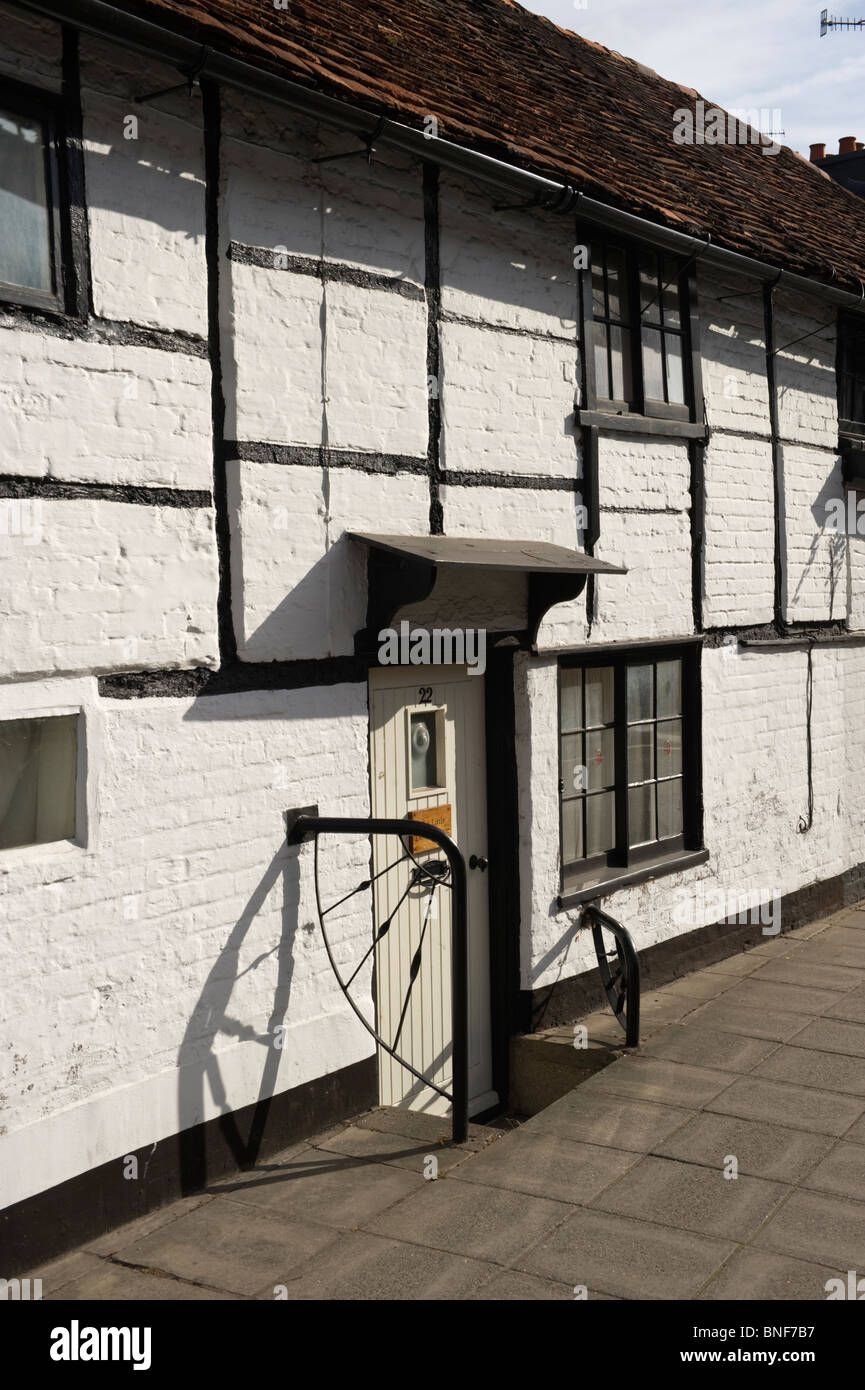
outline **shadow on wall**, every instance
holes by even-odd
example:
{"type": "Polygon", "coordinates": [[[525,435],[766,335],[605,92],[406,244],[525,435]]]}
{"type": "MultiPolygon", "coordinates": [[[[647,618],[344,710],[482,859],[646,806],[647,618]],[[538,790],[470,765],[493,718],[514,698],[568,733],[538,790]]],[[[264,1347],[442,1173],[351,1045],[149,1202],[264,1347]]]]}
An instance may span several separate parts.
{"type": "Polygon", "coordinates": [[[293,969],[293,945],[297,934],[300,902],[298,857],[283,847],[271,862],[239,918],[208,975],[189,1020],[178,1053],[178,1111],[181,1184],[183,1195],[202,1190],[208,1180],[208,1140],[201,1122],[205,1119],[206,1090],[220,1113],[219,1131],[238,1169],[253,1167],[260,1152],[283,1052],[275,1046],[274,1031],[287,1015],[293,969]],[[242,1134],[224,1083],[216,1043],[221,1034],[241,1042],[257,1042],[264,1050],[260,1082],[248,1133],[242,1134]],[[262,1035],[230,1014],[228,1005],[240,975],[255,970],[275,953],[278,965],[274,995],[266,1030],[262,1035]],[[252,924],[271,892],[281,882],[282,894],[280,939],[271,950],[259,956],[243,971],[238,970],[238,955],[252,924]]]}
{"type": "MultiPolygon", "coordinates": [[[[364,627],[366,606],[366,555],[364,546],[350,541],[344,533],[311,565],[272,608],[269,596],[250,590],[249,572],[239,575],[234,571],[234,617],[236,629],[243,637],[240,646],[241,659],[249,661],[272,661],[350,655],[354,654],[354,633],[364,627]],[[264,610],[267,614],[261,622],[250,621],[251,614],[264,610]]],[[[289,532],[276,532],[276,537],[283,536],[285,548],[293,548],[289,532]]],[[[262,574],[257,583],[271,587],[273,580],[262,574]]],[[[273,560],[262,557],[269,571],[273,560]]]]}
{"type": "MultiPolygon", "coordinates": [[[[836,531],[826,528],[833,515],[832,504],[842,498],[846,505],[846,497],[841,479],[840,466],[836,463],[820,490],[811,507],[816,529],[811,540],[808,557],[803,567],[791,601],[795,605],[812,570],[819,560],[823,542],[828,536],[829,544],[828,562],[829,614],[830,620],[836,617],[835,602],[843,570],[848,541],[846,531],[836,531]]],[[[846,592],[841,591],[842,607],[846,613],[846,592]]]]}

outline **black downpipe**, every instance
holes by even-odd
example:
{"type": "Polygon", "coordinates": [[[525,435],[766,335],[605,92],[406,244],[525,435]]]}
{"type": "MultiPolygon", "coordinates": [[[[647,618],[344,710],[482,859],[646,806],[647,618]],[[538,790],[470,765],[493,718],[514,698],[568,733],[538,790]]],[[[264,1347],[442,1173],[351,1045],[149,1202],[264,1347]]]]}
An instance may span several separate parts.
{"type": "Polygon", "coordinates": [[[774,305],[774,292],[777,282],[763,286],[765,341],[773,481],[774,507],[774,622],[777,631],[783,632],[785,628],[783,609],[783,566],[782,531],[783,484],[776,384],[774,305]]]}

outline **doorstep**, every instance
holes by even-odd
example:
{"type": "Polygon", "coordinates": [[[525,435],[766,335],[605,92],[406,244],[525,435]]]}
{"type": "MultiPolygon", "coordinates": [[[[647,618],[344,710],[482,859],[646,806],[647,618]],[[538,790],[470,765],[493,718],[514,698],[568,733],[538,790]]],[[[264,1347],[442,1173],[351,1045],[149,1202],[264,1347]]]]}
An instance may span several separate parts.
{"type": "Polygon", "coordinates": [[[531,1116],[544,1109],[626,1053],[623,1034],[620,1029],[621,1045],[602,1035],[586,1020],[582,1026],[587,1028],[586,1034],[577,1034],[576,1029],[582,1025],[556,1027],[533,1034],[513,1037],[510,1043],[510,1081],[509,1110],[516,1115],[531,1116]]]}
{"type": "MultiPolygon", "coordinates": [[[[620,1058],[638,1050],[626,1047],[624,1030],[609,1008],[601,1008],[571,1024],[561,1025],[511,1038],[509,1112],[525,1118],[536,1114],[620,1058]]],[[[644,1046],[667,1027],[683,1022],[686,1017],[723,994],[736,982],[731,976],[744,975],[747,968],[745,954],[732,958],[734,965],[722,961],[714,971],[698,970],[641,995],[640,1046],[644,1046]]],[[[763,958],[750,952],[750,970],[756,970],[763,958]]]]}

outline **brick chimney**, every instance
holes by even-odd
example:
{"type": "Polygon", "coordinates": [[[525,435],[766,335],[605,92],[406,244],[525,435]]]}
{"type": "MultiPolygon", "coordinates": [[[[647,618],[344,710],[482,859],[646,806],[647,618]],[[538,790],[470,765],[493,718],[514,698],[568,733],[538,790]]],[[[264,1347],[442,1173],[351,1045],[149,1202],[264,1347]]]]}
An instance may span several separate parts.
{"type": "Polygon", "coordinates": [[[865,199],[865,141],[860,141],[854,136],[846,136],[839,139],[837,154],[826,155],[826,145],[822,142],[810,144],[810,161],[848,191],[861,199],[865,199]]]}

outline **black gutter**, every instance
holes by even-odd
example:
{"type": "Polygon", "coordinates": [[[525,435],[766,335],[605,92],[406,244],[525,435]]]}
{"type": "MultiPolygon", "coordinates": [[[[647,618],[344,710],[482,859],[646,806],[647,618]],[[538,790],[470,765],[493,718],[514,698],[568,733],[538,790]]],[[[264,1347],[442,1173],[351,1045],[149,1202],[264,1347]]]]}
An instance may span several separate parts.
{"type": "MultiPolygon", "coordinates": [[[[102,37],[108,36],[139,52],[177,67],[179,71],[241,90],[313,116],[324,123],[353,132],[365,143],[374,135],[376,145],[386,145],[408,155],[537,202],[537,207],[570,215],[578,208],[581,219],[687,257],[697,254],[706,239],[684,234],[593,199],[571,186],[440,138],[429,138],[421,131],[245,62],[220,53],[164,27],[129,14],[99,0],[13,0],[20,8],[102,37]]],[[[782,275],[785,287],[864,311],[863,296],[799,275],[711,243],[701,254],[701,261],[777,284],[782,275]]]]}

